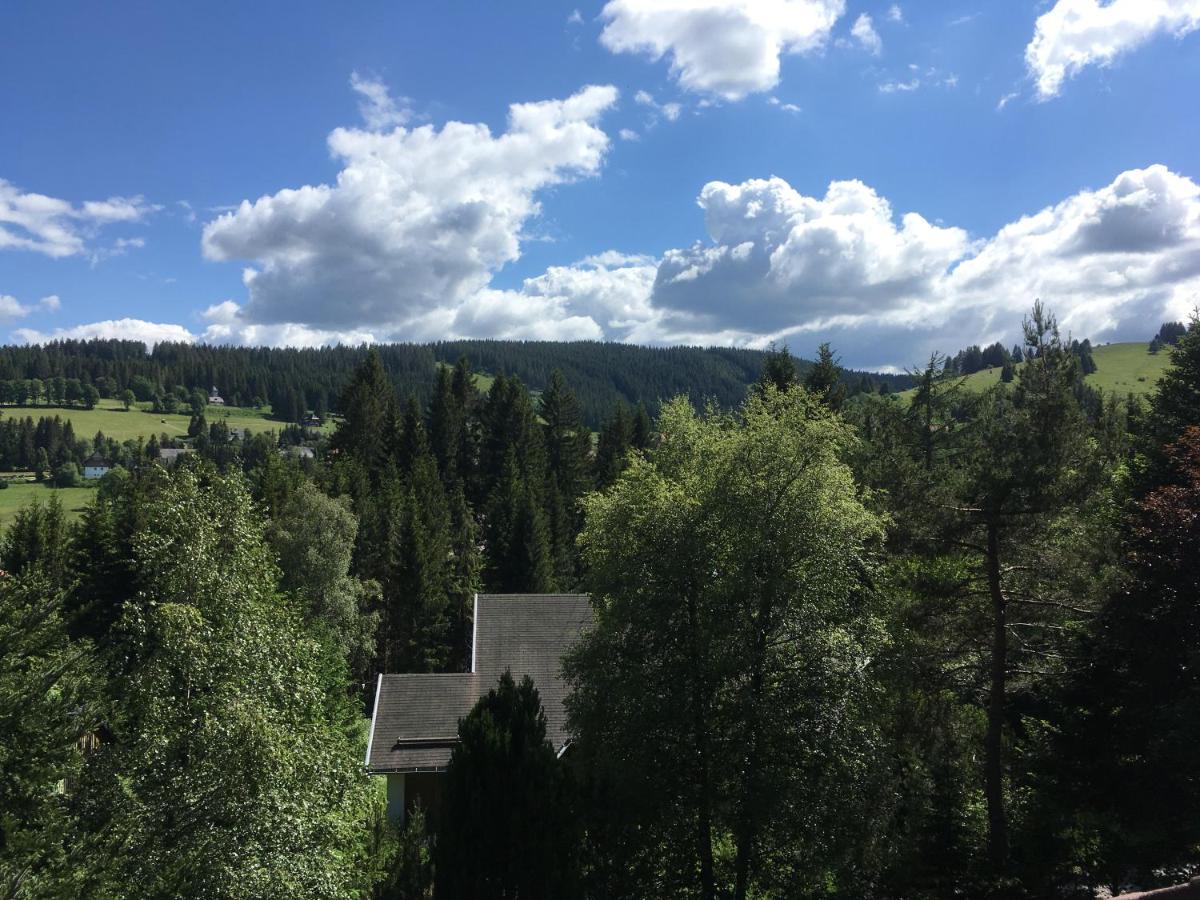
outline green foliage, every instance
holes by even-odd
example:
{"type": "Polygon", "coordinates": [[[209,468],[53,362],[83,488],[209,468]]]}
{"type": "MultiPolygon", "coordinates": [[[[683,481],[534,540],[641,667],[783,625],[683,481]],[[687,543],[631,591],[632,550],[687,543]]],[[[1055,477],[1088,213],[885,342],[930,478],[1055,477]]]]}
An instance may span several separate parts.
{"type": "Polygon", "coordinates": [[[67,461],[58,466],[54,472],[52,480],[53,485],[58,488],[68,488],[78,486],[81,480],[81,476],[78,465],[72,461],[67,461]]]}
{"type": "Polygon", "coordinates": [[[277,557],[281,572],[280,587],[298,597],[307,620],[314,628],[327,630],[355,680],[369,680],[369,668],[375,652],[375,632],[378,622],[379,586],[372,582],[364,582],[350,575],[353,554],[359,523],[350,508],[349,498],[330,499],[310,482],[302,482],[283,504],[267,529],[267,539],[277,557]]]}
{"type": "Polygon", "coordinates": [[[803,390],[781,395],[769,387],[748,400],[739,418],[712,410],[700,418],[683,399],[665,406],[659,426],[667,438],[647,459],[637,457],[609,492],[586,499],[587,522],[581,538],[599,623],[568,660],[567,672],[575,691],[568,708],[595,788],[593,833],[606,835],[593,866],[593,894],[623,895],[634,889],[655,896],[746,896],[756,891],[796,897],[833,884],[847,890],[853,882],[852,848],[867,821],[877,734],[868,718],[876,687],[866,665],[883,637],[866,585],[871,546],[881,537],[881,522],[860,504],[851,472],[838,458],[855,443],[851,431],[803,390]]]}
{"type": "Polygon", "coordinates": [[[817,361],[807,375],[804,382],[806,388],[832,410],[840,410],[846,399],[846,390],[842,380],[842,370],[828,342],[819,346],[817,361]]]}
{"type": "Polygon", "coordinates": [[[98,694],[90,672],[91,658],[87,642],[69,643],[64,625],[61,595],[40,572],[35,572],[0,578],[0,728],[0,895],[7,897],[75,896],[80,889],[75,877],[81,853],[92,851],[74,826],[68,796],[61,788],[64,783],[79,776],[82,761],[79,744],[97,724],[98,694]]]}
{"type": "Polygon", "coordinates": [[[445,799],[436,847],[436,897],[440,900],[498,900],[515,897],[531,900],[554,900],[577,895],[578,861],[578,830],[566,774],[546,736],[546,720],[535,685],[527,676],[517,685],[508,671],[459,724],[459,736],[445,776],[445,799]]]}
{"type": "MultiPolygon", "coordinates": [[[[384,875],[373,888],[371,896],[375,900],[427,900],[432,897],[433,881],[433,841],[425,811],[418,805],[409,811],[404,825],[389,843],[386,852],[381,846],[374,855],[385,863],[384,875]]],[[[394,832],[396,827],[381,817],[376,827],[394,832]]]]}
{"type": "Polygon", "coordinates": [[[121,710],[111,726],[116,738],[96,756],[82,790],[89,815],[100,819],[109,844],[97,863],[108,863],[104,876],[153,896],[270,897],[346,897],[355,881],[356,821],[365,813],[366,787],[358,766],[358,729],[340,680],[327,678],[339,665],[323,642],[303,629],[298,613],[275,591],[278,575],[243,483],[236,477],[220,478],[182,469],[171,476],[158,474],[154,501],[130,539],[141,583],[125,602],[118,627],[123,661],[111,690],[121,710]]]}
{"type": "Polygon", "coordinates": [[[67,563],[68,555],[67,524],[61,503],[57,495],[52,495],[47,503],[36,502],[20,510],[0,543],[0,561],[6,571],[15,575],[37,572],[42,574],[55,589],[65,588],[68,578],[67,563]]]}
{"type": "Polygon", "coordinates": [[[763,391],[767,385],[772,385],[778,392],[785,392],[797,384],[799,380],[795,362],[786,346],[777,349],[773,343],[765,356],[761,373],[755,385],[756,390],[763,391]]]}

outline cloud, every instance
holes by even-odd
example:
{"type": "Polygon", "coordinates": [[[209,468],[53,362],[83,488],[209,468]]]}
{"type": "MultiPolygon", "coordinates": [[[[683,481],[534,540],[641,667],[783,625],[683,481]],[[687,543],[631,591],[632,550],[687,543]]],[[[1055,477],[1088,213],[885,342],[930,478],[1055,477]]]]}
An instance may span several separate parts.
{"type": "Polygon", "coordinates": [[[605,24],[599,40],[611,52],[644,54],[656,61],[668,56],[672,74],[685,90],[738,100],[750,93],[771,90],[779,81],[781,54],[810,52],[822,47],[844,10],[844,0],[677,0],[667,3],[656,0],[610,0],[599,15],[605,24]]]}
{"type": "Polygon", "coordinates": [[[141,341],[151,347],[160,342],[181,342],[190,343],[196,340],[195,336],[181,325],[150,322],[131,318],[109,320],[58,329],[48,333],[32,329],[17,329],[12,336],[23,344],[43,344],[57,340],[121,339],[141,341]]]}
{"type": "Polygon", "coordinates": [[[892,80],[879,83],[878,88],[879,92],[884,94],[907,93],[916,91],[924,87],[940,87],[948,89],[956,88],[958,84],[958,76],[953,73],[944,74],[935,67],[929,67],[922,73],[916,64],[910,64],[908,68],[911,76],[906,80],[892,80]]]}
{"type": "Polygon", "coordinates": [[[964,230],[934,226],[916,213],[905,214],[897,225],[888,202],[860,181],[833,181],[822,198],[803,196],[780,178],[773,178],[734,185],[714,181],[703,188],[699,200],[713,245],[697,244],[690,248],[666,252],[657,274],[653,298],[656,307],[666,307],[714,331],[739,330],[766,334],[807,322],[850,316],[875,315],[927,297],[949,266],[966,253],[970,245],[964,230]]]}
{"type": "Polygon", "coordinates": [[[197,336],[184,327],[129,319],[44,332],[21,328],[15,335],[23,341],[99,337],[307,346],[382,340],[481,337],[548,340],[612,340],[651,344],[765,345],[774,340],[790,343],[798,352],[830,339],[849,366],[891,369],[917,363],[932,350],[953,351],[972,343],[1016,342],[1021,318],[1035,299],[1045,300],[1068,332],[1098,340],[1144,340],[1163,319],[1183,319],[1200,298],[1200,185],[1160,164],[1121,173],[1107,186],[1084,190],[980,238],[912,212],[897,213],[883,196],[861,181],[835,181],[819,196],[807,196],[780,178],[706,184],[699,197],[708,239],[655,256],[609,251],[549,269],[508,291],[485,286],[451,304],[435,304],[414,312],[401,335],[347,322],[340,326],[256,321],[234,300],[215,304],[203,312],[204,331],[197,336]]]}
{"type": "Polygon", "coordinates": [[[904,16],[902,8],[897,4],[892,4],[887,11],[887,18],[890,22],[899,23],[904,23],[904,16]]]}
{"type": "Polygon", "coordinates": [[[863,48],[873,55],[878,56],[882,51],[882,40],[873,25],[870,15],[863,13],[856,20],[851,29],[851,34],[863,48]]]}
{"type": "Polygon", "coordinates": [[[404,125],[412,118],[412,110],[407,106],[409,98],[399,98],[399,102],[390,96],[387,86],[379,79],[360,76],[358,72],[352,72],[350,82],[351,88],[360,95],[359,112],[368,128],[372,130],[382,130],[404,125]]]}
{"type": "Polygon", "coordinates": [[[4,179],[0,179],[0,249],[16,249],[37,252],[53,258],[62,258],[89,253],[89,242],[102,228],[113,224],[141,222],[160,207],[147,203],[143,197],[114,197],[99,201],[86,201],[76,206],[68,201],[22,190],[4,179]]]}
{"type": "Polygon", "coordinates": [[[1200,296],[1200,185],[1157,164],[1123,173],[1106,187],[1084,191],[1008,225],[988,239],[973,240],[961,229],[934,224],[915,212],[896,217],[887,201],[861,182],[832,182],[822,198],[805,196],[780,179],[754,180],[737,185],[712,182],[699,195],[711,241],[664,253],[649,299],[631,291],[644,323],[628,331],[654,343],[686,341],[762,346],[772,340],[832,339],[850,365],[865,366],[906,365],[935,349],[954,350],[969,343],[1016,340],[1020,318],[1037,297],[1048,303],[1068,331],[1095,339],[1144,339],[1161,319],[1184,317],[1200,296]]]}
{"type": "Polygon", "coordinates": [[[1037,19],[1034,35],[1025,51],[1026,64],[1041,100],[1049,99],[1059,94],[1065,81],[1089,65],[1107,66],[1121,55],[1162,34],[1182,37],[1200,27],[1200,0],[1112,0],[1103,6],[1096,0],[1058,0],[1052,8],[1037,19]]]}
{"type": "Polygon", "coordinates": [[[640,140],[640,135],[634,130],[626,128],[621,128],[618,134],[621,140],[635,142],[640,140]]]}
{"type": "Polygon", "coordinates": [[[635,103],[647,107],[652,110],[654,114],[649,121],[650,125],[656,124],[659,116],[670,122],[676,122],[682,113],[682,105],[677,102],[669,102],[660,104],[650,93],[644,90],[638,90],[635,95],[635,103]]]}
{"type": "Polygon", "coordinates": [[[572,10],[571,14],[568,16],[567,23],[571,25],[578,25],[583,24],[584,20],[580,10],[576,8],[572,10]]]}
{"type": "Polygon", "coordinates": [[[511,105],[506,133],[494,136],[486,125],[448,122],[440,130],[430,125],[382,133],[341,127],[328,136],[329,148],[343,166],[334,184],[305,185],[244,203],[204,227],[202,245],[207,259],[252,261],[243,276],[250,298],[240,312],[244,323],[258,325],[300,324],[319,333],[370,333],[405,338],[429,323],[453,319],[458,309],[484,291],[500,266],[518,259],[526,227],[541,212],[537,194],[547,188],[597,173],[610,143],[596,122],[618,99],[612,86],[590,86],[565,99],[511,105]]]}
{"type": "Polygon", "coordinates": [[[52,311],[60,309],[60,298],[56,295],[48,295],[40,298],[35,306],[20,303],[17,298],[11,295],[0,294],[0,320],[8,320],[25,317],[34,312],[36,308],[52,311]]]}
{"type": "Polygon", "coordinates": [[[0,294],[0,319],[8,319],[19,318],[27,315],[31,312],[31,308],[20,303],[17,298],[6,294],[0,294]]]}
{"type": "Polygon", "coordinates": [[[768,103],[786,112],[797,114],[802,113],[802,108],[796,104],[783,102],[777,97],[773,96],[768,99],[768,103]]]}
{"type": "Polygon", "coordinates": [[[1019,96],[1019,92],[1014,91],[1007,93],[1000,98],[997,103],[996,110],[999,111],[1003,110],[1010,102],[1019,96]]]}

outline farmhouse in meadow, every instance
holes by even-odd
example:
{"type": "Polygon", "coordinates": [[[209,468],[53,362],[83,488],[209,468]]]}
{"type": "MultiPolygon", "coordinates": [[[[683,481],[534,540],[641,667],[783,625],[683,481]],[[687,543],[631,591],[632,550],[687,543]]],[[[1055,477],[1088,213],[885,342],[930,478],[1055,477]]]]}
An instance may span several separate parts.
{"type": "Polygon", "coordinates": [[[94,453],[83,462],[83,475],[85,479],[95,479],[100,478],[107,474],[111,468],[110,461],[98,453],[94,453]]]}
{"type": "Polygon", "coordinates": [[[368,773],[387,777],[388,816],[403,821],[406,808],[418,800],[424,809],[436,809],[441,800],[441,778],[457,741],[458,721],[467,715],[479,698],[495,686],[506,669],[517,681],[529,674],[539,692],[547,722],[547,737],[560,755],[567,743],[564,701],[568,690],[561,676],[561,659],[582,632],[593,624],[593,614],[587,594],[480,594],[475,597],[471,671],[464,673],[430,674],[380,674],[365,762],[368,773]]]}

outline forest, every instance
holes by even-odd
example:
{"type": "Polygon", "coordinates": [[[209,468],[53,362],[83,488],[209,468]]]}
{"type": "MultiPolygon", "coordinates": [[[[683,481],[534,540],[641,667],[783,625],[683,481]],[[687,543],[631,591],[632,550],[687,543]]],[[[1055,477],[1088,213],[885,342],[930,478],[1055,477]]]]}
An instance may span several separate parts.
{"type": "MultiPolygon", "coordinates": [[[[933,356],[909,377],[843,372],[829,346],[802,364],[788,352],[492,342],[276,351],[111,341],[0,348],[0,383],[73,379],[109,398],[129,389],[143,403],[181,386],[216,386],[231,403],[338,414],[310,460],[280,454],[271,435],[235,443],[198,426],[194,450],[168,469],[150,453],[124,452],[76,522],[52,499],[22,509],[0,544],[0,897],[427,898],[1076,898],[1180,883],[1200,871],[1200,321],[1165,325],[1154,341],[1170,366],[1145,398],[1087,388],[1090,345],[1062,336],[1052,311],[1037,302],[1022,323],[1022,343],[933,356]],[[380,783],[362,770],[376,674],[466,671],[475,592],[588,592],[597,622],[565,659],[571,752],[552,752],[535,683],[503,678],[460,723],[441,815],[389,822],[380,783]],[[1009,373],[986,391],[963,389],[977,362],[1009,373]]],[[[64,459],[89,447],[66,428],[4,419],[0,452],[36,466],[42,431],[64,459]]]]}
{"type": "MultiPolygon", "coordinates": [[[[175,403],[187,410],[191,392],[215,388],[231,406],[261,407],[268,404],[281,422],[301,423],[309,410],[320,416],[339,411],[344,387],[368,354],[367,347],[253,348],[160,342],[148,351],[140,340],[58,340],[45,345],[0,347],[0,404],[64,406],[96,402],[98,398],[120,398],[127,389],[138,402],[175,403]]],[[[465,358],[478,373],[516,375],[531,391],[543,390],[556,370],[570,382],[585,423],[594,429],[620,404],[645,406],[655,415],[662,401],[686,393],[699,403],[712,398],[726,407],[737,404],[762,367],[763,351],[726,348],[648,347],[590,341],[562,342],[466,340],[423,344],[384,344],[375,347],[392,388],[427,405],[436,386],[437,370],[465,358]]],[[[850,392],[904,389],[912,386],[908,375],[849,371],[839,374],[850,392]]],[[[803,374],[813,362],[798,362],[803,374]]]]}

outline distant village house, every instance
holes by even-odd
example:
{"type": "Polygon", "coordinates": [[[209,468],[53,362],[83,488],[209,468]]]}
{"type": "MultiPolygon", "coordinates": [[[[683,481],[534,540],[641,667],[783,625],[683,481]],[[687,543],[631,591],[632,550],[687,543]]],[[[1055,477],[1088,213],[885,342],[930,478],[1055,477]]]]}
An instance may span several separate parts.
{"type": "Polygon", "coordinates": [[[180,457],[185,454],[192,452],[190,448],[161,448],[159,451],[159,462],[166,467],[170,467],[174,466],[180,457]]]}
{"type": "Polygon", "coordinates": [[[530,675],[539,693],[547,721],[547,737],[561,756],[568,743],[565,706],[567,686],[561,676],[561,659],[594,620],[588,595],[480,594],[475,597],[471,671],[445,674],[380,674],[377,685],[375,704],[365,762],[369,774],[387,777],[387,815],[402,823],[407,809],[417,802],[436,816],[442,797],[442,777],[458,739],[458,723],[509,669],[516,680],[530,675]]]}
{"type": "Polygon", "coordinates": [[[209,405],[221,406],[225,406],[225,401],[220,395],[216,386],[213,386],[210,391],[208,402],[209,405]]]}
{"type": "Polygon", "coordinates": [[[94,453],[83,462],[83,477],[86,479],[97,479],[102,477],[108,473],[111,469],[111,464],[109,460],[97,453],[94,453]]]}

